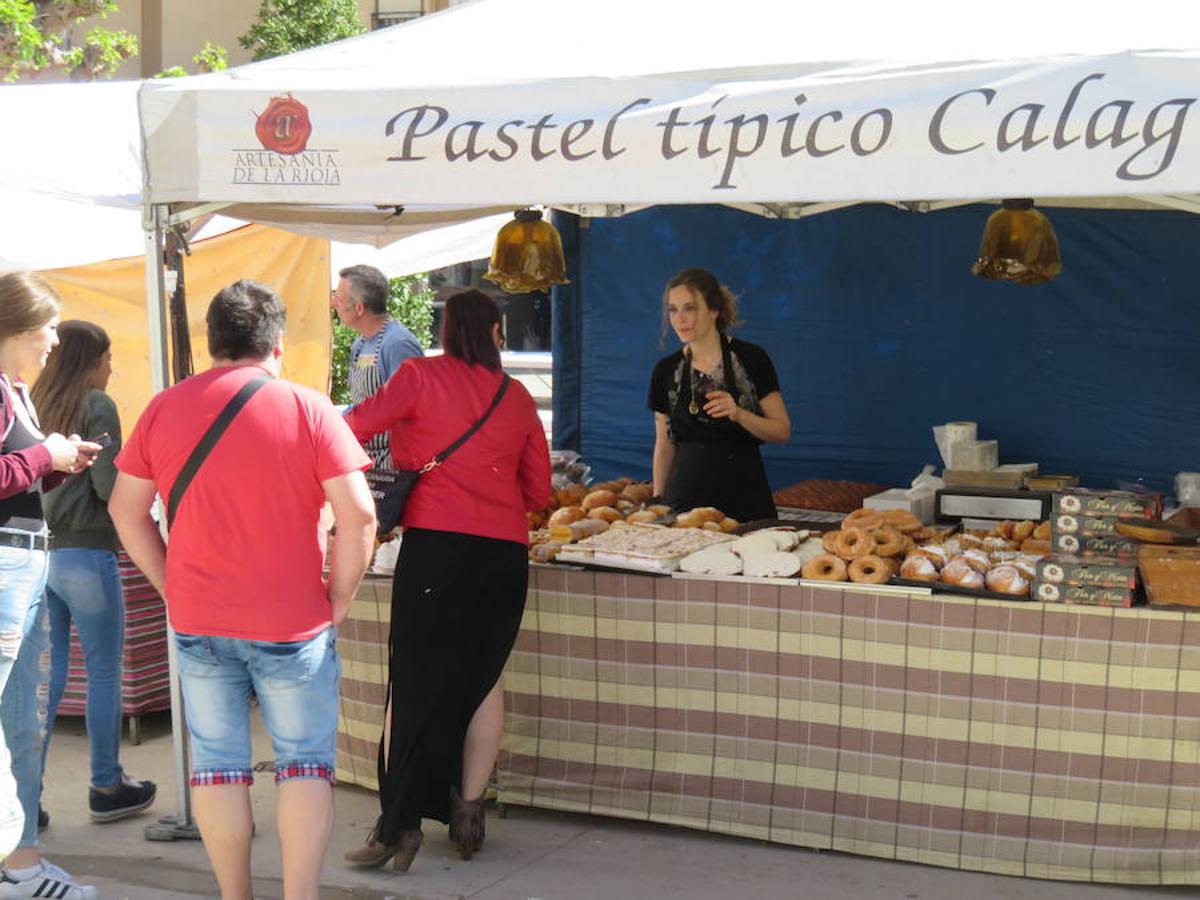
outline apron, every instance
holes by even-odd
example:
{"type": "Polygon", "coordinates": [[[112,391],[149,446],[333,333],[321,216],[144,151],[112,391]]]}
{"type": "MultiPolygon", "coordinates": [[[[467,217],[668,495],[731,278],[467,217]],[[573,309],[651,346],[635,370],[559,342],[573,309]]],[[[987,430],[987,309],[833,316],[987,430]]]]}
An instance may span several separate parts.
{"type": "MultiPolygon", "coordinates": [[[[374,347],[372,352],[363,351],[352,361],[349,371],[349,384],[352,406],[361,403],[376,393],[383,386],[383,380],[378,363],[380,356],[384,336],[390,324],[388,321],[373,339],[374,347]]],[[[393,467],[391,458],[389,433],[385,431],[373,436],[364,445],[374,467],[391,471],[393,467]]]]}
{"type": "MultiPolygon", "coordinates": [[[[757,441],[731,436],[739,431],[745,433],[741,426],[727,420],[714,420],[709,424],[714,440],[688,440],[677,442],[675,458],[664,494],[665,501],[678,511],[703,506],[713,506],[740,522],[775,518],[777,514],[757,441]]],[[[673,434],[684,434],[694,426],[696,417],[706,401],[695,389],[690,360],[685,353],[683,379],[670,415],[673,434]]],[[[734,372],[728,339],[722,337],[723,386],[727,391],[734,372]]]]}

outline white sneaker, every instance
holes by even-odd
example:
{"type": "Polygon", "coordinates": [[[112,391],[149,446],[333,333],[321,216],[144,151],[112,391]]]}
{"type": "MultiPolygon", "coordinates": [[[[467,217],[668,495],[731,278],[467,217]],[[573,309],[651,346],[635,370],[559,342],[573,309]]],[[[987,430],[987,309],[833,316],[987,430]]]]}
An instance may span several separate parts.
{"type": "Polygon", "coordinates": [[[95,887],[78,884],[69,874],[59,867],[43,859],[41,863],[41,870],[38,874],[20,881],[13,879],[6,869],[0,869],[0,898],[50,898],[50,900],[96,900],[98,893],[95,887]]]}

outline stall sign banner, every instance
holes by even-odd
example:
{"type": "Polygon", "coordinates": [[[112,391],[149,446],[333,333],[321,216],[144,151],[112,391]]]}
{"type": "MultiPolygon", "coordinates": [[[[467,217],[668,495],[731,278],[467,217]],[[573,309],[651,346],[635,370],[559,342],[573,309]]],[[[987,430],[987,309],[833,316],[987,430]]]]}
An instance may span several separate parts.
{"type": "Polygon", "coordinates": [[[1159,194],[1200,190],[1200,59],[1183,53],[1067,58],[1034,66],[1012,62],[902,69],[895,75],[833,78],[810,74],[721,83],[668,77],[617,79],[562,78],[534,84],[363,90],[340,88],[298,72],[286,82],[248,89],[199,91],[183,102],[177,88],[149,82],[139,94],[151,199],[286,203],[526,204],[838,201],[1159,194]]]}

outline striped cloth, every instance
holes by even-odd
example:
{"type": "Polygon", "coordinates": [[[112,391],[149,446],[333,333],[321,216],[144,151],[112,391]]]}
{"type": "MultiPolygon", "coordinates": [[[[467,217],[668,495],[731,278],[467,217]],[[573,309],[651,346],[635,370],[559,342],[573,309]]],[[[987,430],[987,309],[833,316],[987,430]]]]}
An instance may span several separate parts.
{"type": "MultiPolygon", "coordinates": [[[[123,551],[118,551],[118,568],[125,605],[125,644],[122,672],[122,715],[137,716],[170,708],[170,682],[166,636],[166,614],[163,602],[158,593],[123,551]]],[[[76,628],[72,624],[68,679],[58,711],[59,716],[81,716],[85,714],[87,690],[87,676],[83,653],[76,628]]]]}
{"type": "MultiPolygon", "coordinates": [[[[498,772],[504,802],[667,823],[782,843],[973,870],[1035,877],[1147,884],[1200,884],[1200,616],[1185,612],[1022,603],[946,596],[908,596],[852,587],[777,586],[580,571],[534,566],[523,628],[505,675],[507,719],[498,772]]],[[[390,583],[380,578],[364,584],[338,637],[344,666],[338,780],[375,787],[375,749],[382,728],[390,583]]]]}

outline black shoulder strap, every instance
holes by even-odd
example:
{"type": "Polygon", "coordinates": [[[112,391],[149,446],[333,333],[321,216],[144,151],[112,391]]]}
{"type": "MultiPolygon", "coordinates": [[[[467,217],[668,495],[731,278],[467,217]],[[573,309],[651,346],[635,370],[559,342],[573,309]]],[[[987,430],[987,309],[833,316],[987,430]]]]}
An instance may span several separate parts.
{"type": "Polygon", "coordinates": [[[198,444],[188,458],[173,485],[167,503],[167,526],[169,531],[172,525],[182,497],[202,464],[238,413],[258,390],[271,380],[271,376],[264,374],[251,379],[233,396],[207,430],[198,444]]]}
{"type": "Polygon", "coordinates": [[[442,463],[482,427],[499,404],[507,390],[510,379],[508,375],[504,373],[500,386],[489,407],[479,419],[461,436],[453,443],[436,456],[426,468],[431,468],[442,463]]]}

